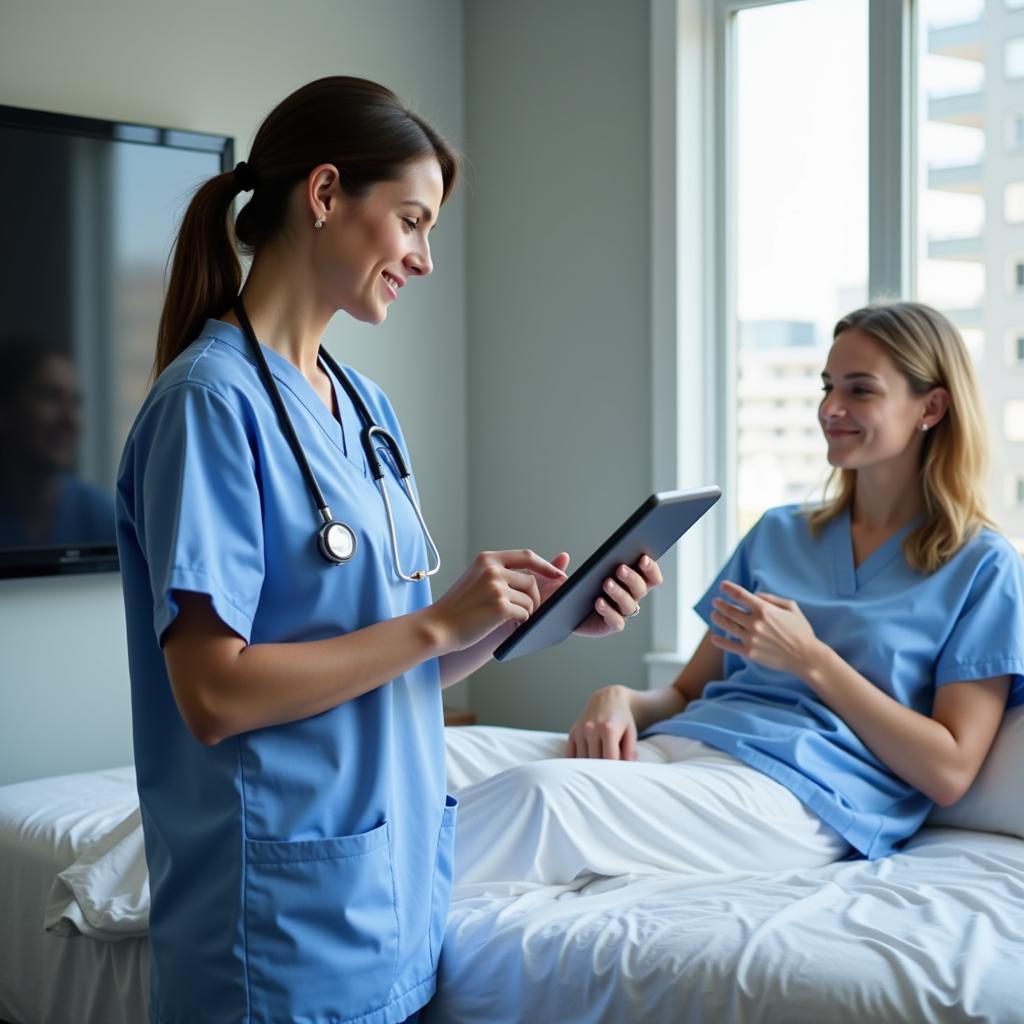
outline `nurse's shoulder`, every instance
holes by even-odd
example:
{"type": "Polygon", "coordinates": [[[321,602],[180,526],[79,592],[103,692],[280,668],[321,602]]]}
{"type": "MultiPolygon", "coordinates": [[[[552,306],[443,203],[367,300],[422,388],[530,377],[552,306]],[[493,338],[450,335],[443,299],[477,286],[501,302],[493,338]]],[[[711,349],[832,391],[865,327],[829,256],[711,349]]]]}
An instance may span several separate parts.
{"type": "Polygon", "coordinates": [[[118,490],[129,493],[150,462],[153,449],[171,444],[189,434],[204,448],[204,440],[230,438],[246,442],[253,449],[258,417],[252,396],[262,393],[262,386],[254,363],[238,349],[223,343],[217,332],[205,329],[170,363],[154,382],[137,414],[126,440],[118,472],[118,490]]]}
{"type": "Polygon", "coordinates": [[[207,388],[232,404],[257,389],[262,393],[263,387],[256,364],[245,349],[244,343],[234,336],[238,332],[229,325],[213,320],[208,320],[196,339],[170,363],[154,384],[151,396],[156,397],[177,387],[207,388]]]}
{"type": "Polygon", "coordinates": [[[146,397],[132,430],[133,435],[145,421],[158,413],[163,416],[176,407],[183,408],[199,393],[203,393],[245,420],[252,416],[252,396],[263,393],[263,386],[255,364],[234,340],[225,338],[217,328],[230,326],[209,319],[196,339],[169,364],[156,380],[146,397]]]}

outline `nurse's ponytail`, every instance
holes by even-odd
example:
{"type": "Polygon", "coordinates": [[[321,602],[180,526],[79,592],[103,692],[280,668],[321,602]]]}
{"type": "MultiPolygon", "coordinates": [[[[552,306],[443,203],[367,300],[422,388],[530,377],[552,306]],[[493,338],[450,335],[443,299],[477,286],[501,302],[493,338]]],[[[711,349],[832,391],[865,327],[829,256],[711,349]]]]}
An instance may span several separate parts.
{"type": "Polygon", "coordinates": [[[195,194],[183,218],[174,247],[172,266],[158,332],[154,378],[197,337],[206,319],[226,313],[243,282],[238,250],[252,256],[283,229],[291,190],[319,163],[333,163],[338,169],[342,188],[353,198],[362,198],[375,183],[400,179],[407,165],[424,157],[435,156],[442,172],[442,203],[449,197],[458,173],[458,158],[434,130],[382,85],[359,78],[332,76],[309,83],[287,97],[269,114],[255,135],[248,161],[205,182],[195,194]],[[234,221],[232,204],[239,192],[251,190],[253,194],[234,221]]]}
{"type": "Polygon", "coordinates": [[[153,377],[157,376],[194,339],[207,319],[228,309],[241,286],[242,272],[235,246],[230,214],[233,201],[240,189],[233,171],[218,175],[203,184],[193,198],[185,214],[174,245],[172,268],[160,320],[153,377]]]}

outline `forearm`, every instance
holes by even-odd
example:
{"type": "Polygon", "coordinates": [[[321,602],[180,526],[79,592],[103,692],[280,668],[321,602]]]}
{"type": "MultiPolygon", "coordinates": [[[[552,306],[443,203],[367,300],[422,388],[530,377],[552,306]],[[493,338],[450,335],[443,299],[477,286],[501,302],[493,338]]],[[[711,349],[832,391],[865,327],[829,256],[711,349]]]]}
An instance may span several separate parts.
{"type": "Polygon", "coordinates": [[[628,690],[630,709],[633,715],[638,733],[642,732],[651,725],[679,714],[685,707],[687,699],[673,684],[659,689],[642,691],[638,690],[628,690]]]}
{"type": "Polygon", "coordinates": [[[197,717],[200,739],[210,744],[243,732],[307,718],[358,697],[398,677],[410,669],[443,651],[444,638],[430,617],[418,612],[380,622],[339,637],[307,642],[254,644],[242,647],[234,657],[225,657],[209,672],[204,685],[195,689],[202,706],[197,717]]]}
{"type": "Polygon", "coordinates": [[[516,621],[509,621],[500,626],[476,643],[461,650],[450,651],[439,658],[442,688],[447,688],[467,678],[490,660],[496,647],[513,632],[518,625],[516,621]]]}
{"type": "Polygon", "coordinates": [[[941,723],[901,704],[872,683],[820,641],[808,661],[803,677],[819,698],[842,718],[873,753],[895,774],[939,804],[953,803],[963,792],[965,770],[962,752],[955,736],[941,723]]]}

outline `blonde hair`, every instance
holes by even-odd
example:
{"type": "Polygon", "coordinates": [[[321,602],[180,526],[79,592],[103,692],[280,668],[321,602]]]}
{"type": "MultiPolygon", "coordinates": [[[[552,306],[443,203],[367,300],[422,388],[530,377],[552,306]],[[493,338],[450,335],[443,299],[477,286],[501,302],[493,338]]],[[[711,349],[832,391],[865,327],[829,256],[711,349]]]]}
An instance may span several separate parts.
{"type": "MultiPolygon", "coordinates": [[[[841,318],[834,328],[833,337],[853,328],[863,332],[882,346],[907,381],[913,394],[921,396],[940,386],[949,393],[949,407],[945,415],[924,438],[921,457],[920,477],[926,511],[926,521],[907,536],[902,547],[909,566],[918,571],[930,574],[944,564],[984,526],[994,526],[985,511],[985,490],[988,450],[982,407],[972,363],[959,332],[945,316],[928,306],[908,301],[864,307],[841,318]]],[[[813,536],[853,504],[857,471],[836,467],[829,473],[823,505],[807,513],[813,536]]]]}

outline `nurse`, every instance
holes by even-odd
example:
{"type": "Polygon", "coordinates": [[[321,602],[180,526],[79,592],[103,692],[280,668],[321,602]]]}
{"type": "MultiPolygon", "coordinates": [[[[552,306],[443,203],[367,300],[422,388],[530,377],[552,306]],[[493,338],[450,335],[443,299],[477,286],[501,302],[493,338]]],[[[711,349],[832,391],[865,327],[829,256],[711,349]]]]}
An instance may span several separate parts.
{"type": "Polygon", "coordinates": [[[815,508],[788,506],[769,510],[741,542],[695,610],[711,627],[674,683],[653,692],[610,686],[596,691],[568,735],[508,732],[500,738],[501,756],[482,763],[495,738],[470,730],[450,737],[450,785],[460,800],[457,882],[566,882],[583,873],[761,871],[818,866],[852,853],[874,859],[892,853],[921,826],[933,804],[951,805],[971,787],[1008,705],[1024,703],[1024,570],[1021,558],[984,515],[986,453],[982,410],[970,359],[955,328],[939,312],[915,303],[862,308],[839,321],[825,366],[819,417],[832,469],[830,497],[815,508]],[[499,836],[491,819],[496,806],[516,810],[502,815],[501,833],[544,837],[529,845],[499,836]]]}
{"type": "MultiPolygon", "coordinates": [[[[254,138],[250,160],[200,186],[181,223],[157,344],[156,379],[125,444],[117,488],[117,530],[127,621],[137,773],[151,895],[151,1024],[382,1024],[414,1017],[433,992],[451,882],[455,801],[446,797],[441,691],[489,659],[496,645],[564,580],[568,554],[549,562],[528,550],[481,553],[446,594],[432,603],[428,577],[438,568],[396,414],[379,386],[320,351],[321,334],[337,309],[363,322],[380,323],[406,283],[432,271],[429,235],[456,179],[457,159],[436,133],[382,85],[334,76],[303,86],[271,112],[254,138]],[[230,207],[242,191],[253,193],[231,230],[230,207]],[[253,259],[244,287],[234,238],[253,259]]],[[[596,637],[619,630],[660,574],[651,564],[624,569],[580,631],[596,637]]]]}

